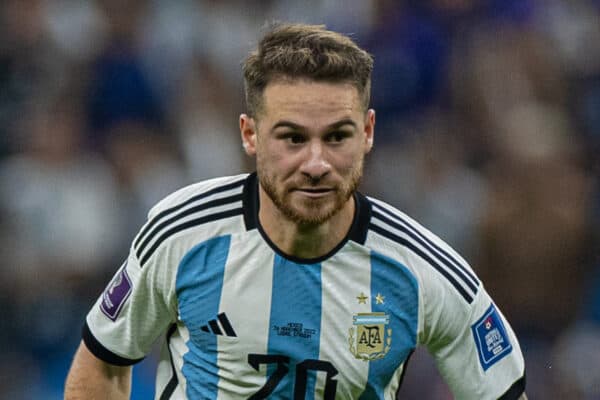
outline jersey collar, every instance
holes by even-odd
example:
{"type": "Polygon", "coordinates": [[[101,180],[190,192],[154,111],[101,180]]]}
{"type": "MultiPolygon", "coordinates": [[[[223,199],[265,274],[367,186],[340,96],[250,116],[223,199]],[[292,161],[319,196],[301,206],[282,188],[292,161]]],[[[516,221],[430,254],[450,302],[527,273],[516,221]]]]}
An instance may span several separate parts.
{"type": "Polygon", "coordinates": [[[325,255],[318,258],[310,259],[303,259],[287,255],[277,248],[263,230],[258,218],[259,205],[258,180],[256,171],[248,176],[244,185],[243,198],[244,222],[247,230],[258,229],[266,242],[280,255],[295,262],[306,263],[315,263],[320,262],[330,257],[345,245],[348,239],[362,245],[365,243],[371,216],[371,205],[365,196],[358,192],[353,193],[356,204],[352,225],[346,237],[333,249],[325,255]]]}

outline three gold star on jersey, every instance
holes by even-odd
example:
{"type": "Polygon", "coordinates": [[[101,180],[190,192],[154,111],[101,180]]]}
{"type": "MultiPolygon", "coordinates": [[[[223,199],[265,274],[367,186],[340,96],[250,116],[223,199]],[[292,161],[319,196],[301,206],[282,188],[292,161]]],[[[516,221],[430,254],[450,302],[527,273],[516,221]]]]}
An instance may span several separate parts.
{"type": "MultiPolygon", "coordinates": [[[[368,297],[362,291],[359,296],[356,297],[358,301],[358,304],[367,304],[368,297]]],[[[384,304],[385,296],[384,296],[380,293],[378,293],[375,297],[376,304],[384,304]]]]}

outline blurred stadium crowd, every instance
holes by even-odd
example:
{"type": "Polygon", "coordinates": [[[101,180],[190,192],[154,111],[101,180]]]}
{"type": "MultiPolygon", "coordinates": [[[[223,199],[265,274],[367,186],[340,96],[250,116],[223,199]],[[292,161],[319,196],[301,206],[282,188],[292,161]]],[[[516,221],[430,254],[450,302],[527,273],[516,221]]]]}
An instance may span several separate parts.
{"type": "MultiPolygon", "coordinates": [[[[372,97],[377,116],[375,148],[368,161],[362,190],[397,205],[456,247],[471,263],[519,335],[526,359],[530,399],[600,399],[600,264],[598,254],[600,224],[600,0],[306,0],[302,1],[198,0],[3,0],[0,4],[0,245],[3,253],[0,274],[0,393],[7,399],[60,399],[69,362],[77,345],[84,316],[124,257],[150,206],[172,190],[197,180],[252,170],[252,161],[244,157],[238,137],[238,115],[244,111],[240,64],[269,20],[325,23],[329,28],[350,34],[376,58],[372,97]]],[[[401,399],[451,399],[428,356],[420,352],[411,359],[401,399]]],[[[153,356],[136,367],[133,399],[151,398],[153,388],[153,356]]]]}

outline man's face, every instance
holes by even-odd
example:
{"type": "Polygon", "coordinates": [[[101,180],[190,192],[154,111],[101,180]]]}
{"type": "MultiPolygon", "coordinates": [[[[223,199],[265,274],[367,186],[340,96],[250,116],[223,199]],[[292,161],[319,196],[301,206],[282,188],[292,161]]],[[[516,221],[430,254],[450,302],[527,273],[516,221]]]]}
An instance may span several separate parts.
{"type": "Polygon", "coordinates": [[[373,109],[365,112],[361,104],[358,91],[353,85],[345,83],[326,83],[307,80],[279,80],[268,84],[264,91],[262,107],[257,120],[242,115],[240,121],[243,142],[247,153],[257,157],[257,173],[261,187],[284,216],[298,224],[311,225],[320,224],[330,219],[346,204],[357,187],[362,176],[364,156],[372,146],[375,119],[373,109]]]}

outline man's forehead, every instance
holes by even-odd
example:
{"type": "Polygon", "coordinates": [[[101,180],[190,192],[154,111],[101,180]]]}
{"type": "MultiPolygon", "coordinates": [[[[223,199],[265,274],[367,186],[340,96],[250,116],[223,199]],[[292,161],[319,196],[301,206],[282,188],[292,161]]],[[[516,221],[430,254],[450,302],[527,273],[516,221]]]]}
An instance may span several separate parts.
{"type": "Polygon", "coordinates": [[[355,112],[360,112],[362,108],[358,91],[354,85],[345,82],[339,83],[324,82],[307,80],[278,80],[268,84],[263,93],[262,111],[270,117],[274,117],[281,114],[294,113],[318,115],[330,113],[342,113],[351,114],[355,112]]]}

